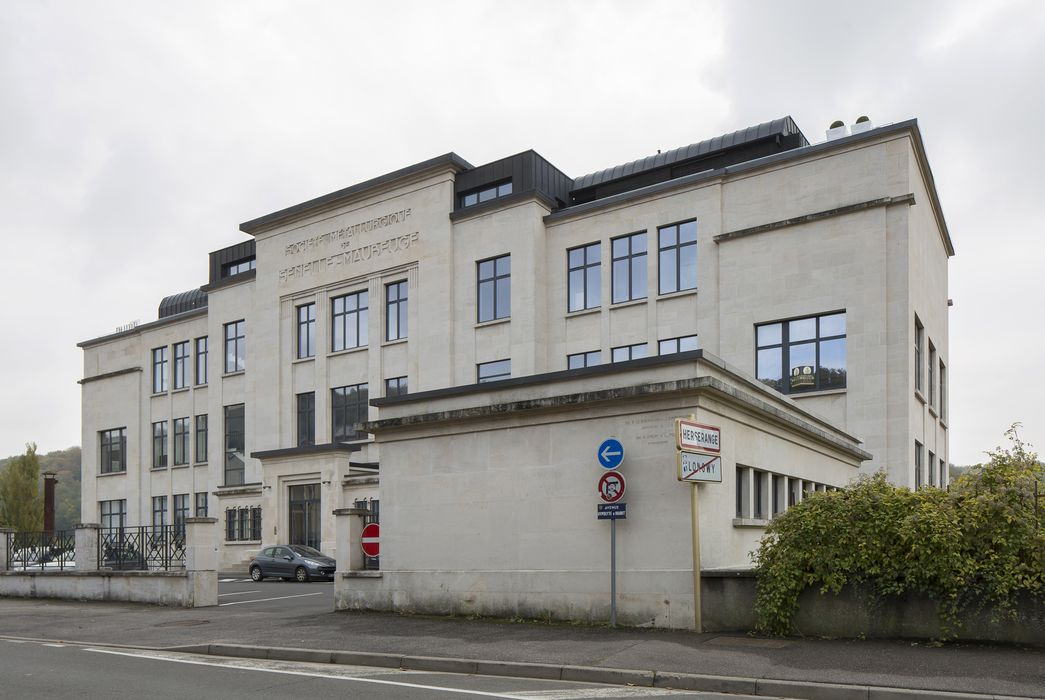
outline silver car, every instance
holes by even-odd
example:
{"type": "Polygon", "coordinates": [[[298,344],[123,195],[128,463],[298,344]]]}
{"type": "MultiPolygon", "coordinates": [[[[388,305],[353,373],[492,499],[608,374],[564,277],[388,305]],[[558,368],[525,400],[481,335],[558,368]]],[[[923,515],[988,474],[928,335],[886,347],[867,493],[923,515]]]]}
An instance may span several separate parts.
{"type": "Polygon", "coordinates": [[[249,571],[252,580],[257,582],[267,577],[278,577],[286,580],[293,579],[300,582],[305,582],[315,579],[333,579],[337,561],[311,547],[300,545],[277,545],[264,548],[250,560],[249,571]]]}

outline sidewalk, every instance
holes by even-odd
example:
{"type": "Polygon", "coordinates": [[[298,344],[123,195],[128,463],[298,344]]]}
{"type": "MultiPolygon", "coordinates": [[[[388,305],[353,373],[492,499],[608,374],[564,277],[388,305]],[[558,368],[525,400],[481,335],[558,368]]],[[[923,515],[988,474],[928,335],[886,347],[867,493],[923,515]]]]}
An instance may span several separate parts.
{"type": "Polygon", "coordinates": [[[0,599],[0,635],[6,636],[153,647],[171,647],[214,644],[249,645],[576,666],[793,681],[1045,698],[1045,649],[967,645],[934,648],[911,642],[770,639],[731,634],[706,634],[646,629],[611,629],[569,625],[403,616],[377,613],[327,613],[296,616],[261,614],[236,607],[187,609],[126,604],[12,599],[0,599]]]}

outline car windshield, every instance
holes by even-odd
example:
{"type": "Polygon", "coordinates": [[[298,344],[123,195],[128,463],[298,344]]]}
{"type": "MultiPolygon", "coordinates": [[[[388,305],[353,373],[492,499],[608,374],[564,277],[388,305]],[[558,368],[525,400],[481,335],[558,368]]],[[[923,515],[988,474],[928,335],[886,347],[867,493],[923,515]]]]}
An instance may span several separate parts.
{"type": "Polygon", "coordinates": [[[301,556],[320,557],[326,557],[322,553],[315,549],[307,546],[298,545],[294,545],[289,548],[301,556]]]}

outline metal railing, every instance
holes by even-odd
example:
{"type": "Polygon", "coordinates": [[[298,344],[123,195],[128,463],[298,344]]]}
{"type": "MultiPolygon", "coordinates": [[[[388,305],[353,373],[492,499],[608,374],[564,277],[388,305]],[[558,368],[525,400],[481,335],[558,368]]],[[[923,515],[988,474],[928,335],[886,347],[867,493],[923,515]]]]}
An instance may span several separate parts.
{"type": "Polygon", "coordinates": [[[145,526],[104,529],[99,530],[98,543],[98,563],[100,568],[118,570],[169,570],[184,567],[185,553],[185,537],[182,529],[172,525],[165,526],[145,526]]]}
{"type": "Polygon", "coordinates": [[[59,571],[75,567],[75,539],[73,531],[56,531],[52,532],[18,532],[9,537],[7,543],[7,558],[9,570],[25,570],[34,569],[59,571]]]}

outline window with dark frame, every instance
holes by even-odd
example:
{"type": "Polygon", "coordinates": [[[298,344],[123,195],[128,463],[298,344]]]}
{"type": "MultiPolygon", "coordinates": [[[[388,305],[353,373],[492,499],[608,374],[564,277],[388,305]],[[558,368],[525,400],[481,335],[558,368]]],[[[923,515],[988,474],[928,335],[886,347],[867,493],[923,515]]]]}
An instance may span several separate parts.
{"type": "Polygon", "coordinates": [[[511,359],[505,359],[484,363],[477,364],[477,383],[484,383],[506,379],[511,377],[511,359]]]}
{"type": "Polygon", "coordinates": [[[924,479],[923,472],[923,446],[919,441],[915,441],[915,489],[921,488],[924,479]]]}
{"type": "Polygon", "coordinates": [[[918,392],[923,391],[923,356],[924,328],[918,317],[915,316],[914,341],[915,383],[915,387],[918,392]]]}
{"type": "Polygon", "coordinates": [[[568,369],[576,369],[600,365],[601,363],[601,350],[571,354],[567,356],[567,365],[568,369]]]}
{"type": "Polygon", "coordinates": [[[388,397],[406,395],[408,392],[408,380],[406,376],[401,377],[387,378],[385,381],[385,396],[388,397]]]}
{"type": "Polygon", "coordinates": [[[935,471],[936,459],[935,455],[932,451],[928,451],[927,469],[928,477],[928,485],[932,487],[936,485],[935,471]]]}
{"type": "Polygon", "coordinates": [[[937,356],[935,347],[930,338],[928,342],[928,368],[926,388],[927,390],[927,402],[930,407],[935,407],[936,370],[937,356]]]}
{"type": "Polygon", "coordinates": [[[695,220],[658,228],[659,260],[659,294],[665,294],[697,288],[697,225],[695,220]]]}
{"type": "Polygon", "coordinates": [[[601,243],[597,242],[591,244],[567,250],[568,276],[568,311],[571,312],[601,307],[601,243]]]}
{"type": "Polygon", "coordinates": [[[152,468],[163,468],[167,467],[168,461],[168,448],[167,444],[168,436],[168,421],[161,421],[152,423],[153,433],[153,455],[152,468]]]}
{"type": "Polygon", "coordinates": [[[190,376],[190,352],[189,341],[185,341],[174,344],[174,366],[173,389],[179,389],[189,386],[190,376]]]}
{"type": "Polygon", "coordinates": [[[195,492],[195,508],[194,513],[195,517],[208,517],[208,492],[195,492]]]}
{"type": "Polygon", "coordinates": [[[408,330],[407,304],[408,300],[408,282],[404,280],[385,285],[386,295],[386,341],[390,341],[407,338],[408,330]]]}
{"type": "Polygon", "coordinates": [[[208,370],[207,366],[208,358],[208,337],[195,338],[195,385],[205,385],[208,381],[208,370]]]}
{"type": "Polygon", "coordinates": [[[237,513],[239,521],[238,526],[238,534],[241,541],[249,540],[251,536],[250,521],[250,508],[240,508],[237,513]]]}
{"type": "Polygon", "coordinates": [[[103,529],[112,529],[125,528],[127,524],[127,510],[126,499],[99,501],[100,524],[103,529]]]}
{"type": "Polygon", "coordinates": [[[206,463],[208,460],[208,441],[209,431],[207,414],[195,415],[195,463],[206,463]]]}
{"type": "Polygon", "coordinates": [[[648,356],[648,343],[639,343],[631,345],[621,346],[612,348],[611,361],[615,363],[620,362],[644,358],[648,356]]]}
{"type": "Polygon", "coordinates": [[[156,348],[152,350],[152,359],[153,379],[152,386],[154,394],[168,391],[168,348],[165,346],[160,348],[156,348]]]}
{"type": "Polygon", "coordinates": [[[173,497],[173,523],[176,533],[180,535],[185,535],[185,521],[190,515],[190,507],[189,494],[175,494],[173,497]]]}
{"type": "Polygon", "coordinates": [[[256,268],[256,258],[253,257],[228,263],[222,266],[221,277],[226,278],[247,272],[256,268]]]}
{"type": "Polygon", "coordinates": [[[941,420],[946,420],[947,416],[947,386],[946,367],[944,362],[940,359],[939,366],[939,408],[941,420]]]}
{"type": "Polygon", "coordinates": [[[189,464],[190,449],[190,423],[188,417],[174,419],[173,435],[174,439],[173,452],[173,465],[178,466],[189,464]]]}
{"type": "Polygon", "coordinates": [[[316,303],[309,303],[297,307],[297,359],[314,358],[316,346],[316,303]]]}
{"type": "Polygon", "coordinates": [[[612,265],[612,304],[647,298],[647,233],[640,232],[611,239],[612,265]]]}
{"type": "Polygon", "coordinates": [[[699,349],[698,339],[697,335],[690,335],[681,337],[663,340],[659,341],[659,355],[666,355],[696,350],[699,349]]]}
{"type": "Polygon", "coordinates": [[[756,325],[756,376],[763,383],[785,394],[811,391],[846,388],[846,315],[845,311],[756,325]]]}
{"type": "Polygon", "coordinates": [[[245,370],[245,320],[239,320],[225,325],[225,372],[230,373],[245,370]]]}
{"type": "Polygon", "coordinates": [[[486,185],[466,192],[459,195],[459,207],[464,208],[488,201],[511,194],[513,190],[511,179],[491,185],[486,185]]]}
{"type": "Polygon", "coordinates": [[[245,415],[244,404],[224,406],[224,485],[243,485],[245,476],[245,415]]]}
{"type": "Polygon", "coordinates": [[[101,474],[126,472],[126,428],[118,428],[99,432],[100,454],[99,470],[101,474]]]}
{"type": "Polygon", "coordinates": [[[368,345],[368,291],[364,290],[336,297],[331,300],[332,315],[332,352],[344,350],[368,345]]]}
{"type": "Polygon", "coordinates": [[[332,441],[336,443],[364,439],[368,435],[355,429],[356,424],[366,422],[368,415],[368,383],[358,384],[331,389],[332,441]]]}
{"type": "Polygon", "coordinates": [[[167,496],[156,496],[152,497],[152,526],[155,528],[160,528],[167,525],[167,496]]]}
{"type": "Polygon", "coordinates": [[[299,447],[304,446],[310,446],[315,444],[315,392],[306,392],[297,394],[297,444],[299,447]]]}
{"type": "Polygon", "coordinates": [[[511,313],[511,261],[510,254],[500,256],[477,262],[477,319],[479,323],[510,317],[511,313]]]}
{"type": "Polygon", "coordinates": [[[226,541],[237,541],[237,526],[238,524],[237,509],[233,508],[227,508],[225,512],[225,529],[226,533],[225,537],[226,541]]]}

